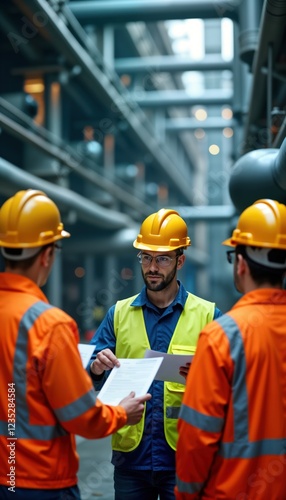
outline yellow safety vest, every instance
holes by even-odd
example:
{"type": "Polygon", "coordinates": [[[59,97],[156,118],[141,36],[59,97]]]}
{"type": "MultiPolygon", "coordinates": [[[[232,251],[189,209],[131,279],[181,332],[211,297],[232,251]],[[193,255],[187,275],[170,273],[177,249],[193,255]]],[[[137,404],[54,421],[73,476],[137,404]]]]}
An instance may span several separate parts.
{"type": "MultiPolygon", "coordinates": [[[[115,353],[118,358],[143,358],[146,349],[150,349],[150,347],[141,306],[130,306],[138,295],[134,296],[117,302],[115,307],[114,318],[114,330],[116,338],[116,349],[115,353]]],[[[194,354],[199,334],[205,325],[214,319],[215,304],[189,293],[183,310],[180,316],[168,348],[168,353],[179,354],[194,354]]],[[[166,439],[171,448],[176,449],[177,437],[177,420],[185,387],[183,383],[164,382],[164,430],[166,439]]],[[[144,429],[145,411],[143,417],[137,425],[125,426],[112,436],[112,448],[118,451],[129,452],[137,448],[142,438],[144,429]]]]}

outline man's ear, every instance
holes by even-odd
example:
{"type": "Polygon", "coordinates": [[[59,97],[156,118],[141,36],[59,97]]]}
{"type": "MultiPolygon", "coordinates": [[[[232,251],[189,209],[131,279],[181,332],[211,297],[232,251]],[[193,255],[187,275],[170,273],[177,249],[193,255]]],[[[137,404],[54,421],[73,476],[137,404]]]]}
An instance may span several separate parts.
{"type": "Polygon", "coordinates": [[[53,246],[47,246],[47,247],[43,249],[40,255],[41,263],[42,266],[44,267],[48,267],[50,264],[53,257],[54,251],[54,250],[53,246]]]}
{"type": "Polygon", "coordinates": [[[177,259],[177,269],[181,269],[183,267],[186,257],[183,253],[182,255],[180,255],[177,259]]]}
{"type": "Polygon", "coordinates": [[[247,272],[249,272],[249,268],[247,262],[243,257],[241,254],[238,254],[236,258],[236,270],[238,275],[243,275],[247,272]]]}

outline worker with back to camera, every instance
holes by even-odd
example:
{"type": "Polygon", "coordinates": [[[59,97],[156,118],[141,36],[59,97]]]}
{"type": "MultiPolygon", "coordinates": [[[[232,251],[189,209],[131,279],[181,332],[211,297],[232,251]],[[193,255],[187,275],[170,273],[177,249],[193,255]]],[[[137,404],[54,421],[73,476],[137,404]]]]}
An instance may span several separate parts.
{"type": "Polygon", "coordinates": [[[233,277],[235,286],[243,295],[228,313],[205,327],[200,335],[196,353],[188,376],[178,424],[179,436],[177,451],[177,475],[176,498],[180,500],[208,499],[213,500],[286,500],[285,468],[286,464],[286,292],[283,288],[286,266],[286,206],[270,199],[261,199],[244,210],[231,237],[222,243],[235,249],[227,251],[228,262],[233,262],[233,277]]]}
{"type": "MultiPolygon", "coordinates": [[[[202,299],[188,292],[177,278],[177,272],[183,267],[185,260],[184,250],[191,244],[186,223],[175,210],[162,209],[148,216],[143,222],[140,231],[133,245],[139,252],[137,256],[145,286],[139,294],[117,302],[109,310],[91,341],[96,347],[89,366],[89,371],[94,381],[95,387],[99,389],[106,379],[110,369],[119,365],[118,358],[143,358],[146,349],[175,354],[193,354],[199,333],[206,324],[221,314],[214,303],[202,299]]],[[[175,473],[175,453],[177,437],[177,418],[185,385],[180,383],[164,382],[155,380],[150,389],[153,404],[147,403],[144,417],[140,423],[132,429],[120,431],[112,437],[115,500],[137,500],[156,499],[169,500],[174,499],[175,473]]],[[[190,365],[181,366],[181,376],[186,377],[190,365]]]]}
{"type": "Polygon", "coordinates": [[[83,367],[78,348],[79,333],[75,321],[60,309],[51,305],[40,288],[45,284],[52,269],[59,241],[71,235],[64,229],[57,206],[43,192],[30,189],[18,192],[4,203],[0,210],[0,247],[5,260],[5,270],[0,275],[0,315],[1,319],[0,340],[1,363],[0,368],[1,389],[0,398],[0,498],[20,500],[62,500],[81,499],[77,483],[78,458],[75,445],[75,434],[88,438],[100,438],[109,435],[125,425],[137,424],[142,417],[145,401],[152,396],[148,395],[136,399],[133,392],[116,407],[104,405],[98,401],[90,378],[83,367]]]}

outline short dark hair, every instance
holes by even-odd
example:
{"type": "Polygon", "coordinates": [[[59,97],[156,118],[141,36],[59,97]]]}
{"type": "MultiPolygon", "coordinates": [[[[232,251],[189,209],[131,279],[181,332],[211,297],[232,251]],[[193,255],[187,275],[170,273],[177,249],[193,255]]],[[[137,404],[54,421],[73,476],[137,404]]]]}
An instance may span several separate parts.
{"type": "MultiPolygon", "coordinates": [[[[279,286],[283,284],[284,278],[285,272],[286,274],[286,269],[275,269],[266,267],[255,262],[247,255],[245,245],[238,245],[236,248],[236,255],[240,254],[247,261],[252,279],[254,280],[256,284],[261,285],[266,282],[274,286],[279,284],[279,286]]],[[[273,256],[277,262],[284,262],[286,250],[275,249],[275,253],[273,256]]],[[[251,248],[255,249],[256,247],[252,246],[251,248]]]]}

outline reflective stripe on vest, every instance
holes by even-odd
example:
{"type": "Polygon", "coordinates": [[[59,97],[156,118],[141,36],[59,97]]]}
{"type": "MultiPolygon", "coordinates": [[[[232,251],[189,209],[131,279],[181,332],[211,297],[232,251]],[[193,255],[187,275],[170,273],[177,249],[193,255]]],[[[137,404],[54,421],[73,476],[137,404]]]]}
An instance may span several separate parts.
{"type": "Polygon", "coordinates": [[[248,402],[246,380],[246,361],[244,347],[240,329],[235,321],[229,315],[225,315],[215,320],[220,324],[229,340],[230,346],[230,354],[234,364],[234,372],[232,389],[233,393],[234,417],[234,443],[221,443],[220,449],[219,453],[225,458],[249,458],[266,455],[278,455],[285,451],[286,445],[286,438],[274,439],[266,439],[253,442],[249,442],[248,431],[248,402]]]}
{"type": "MultiPolygon", "coordinates": [[[[246,380],[246,361],[243,341],[240,330],[237,324],[229,315],[225,315],[215,320],[219,323],[229,341],[230,347],[230,355],[234,365],[234,371],[232,384],[234,429],[234,442],[220,443],[219,453],[224,459],[235,458],[240,458],[244,459],[267,455],[278,455],[285,453],[286,445],[286,438],[274,439],[266,439],[253,442],[249,442],[248,429],[248,402],[246,380]]],[[[208,416],[183,405],[180,412],[180,417],[187,422],[195,427],[208,432],[220,432],[224,424],[224,419],[218,417],[208,416]]]]}
{"type": "MultiPolygon", "coordinates": [[[[28,337],[29,331],[41,314],[55,306],[39,301],[31,306],[22,317],[19,326],[14,358],[13,379],[15,386],[15,395],[17,402],[16,409],[16,438],[29,439],[49,440],[61,436],[68,434],[59,423],[52,425],[35,425],[30,423],[27,396],[27,372],[28,350],[28,337]]],[[[56,410],[55,413],[60,420],[66,421],[74,418],[93,406],[96,398],[93,390],[92,390],[72,403],[56,410]]],[[[6,421],[0,421],[0,433],[8,437],[8,426],[6,421]]]]}
{"type": "MultiPolygon", "coordinates": [[[[146,331],[142,307],[134,306],[130,306],[138,295],[117,302],[114,315],[114,330],[116,338],[116,356],[120,358],[143,358],[146,349],[151,349],[146,331]],[[136,331],[136,335],[131,334],[136,331]]],[[[203,327],[213,319],[214,313],[215,305],[189,293],[184,308],[180,316],[168,348],[168,353],[179,354],[194,354],[199,334],[203,327]]],[[[186,385],[177,383],[164,382],[164,428],[166,440],[171,447],[175,450],[178,436],[177,429],[177,421],[184,391],[186,385]]],[[[133,451],[139,444],[143,434],[144,427],[145,413],[140,422],[135,426],[126,426],[112,436],[112,446],[114,450],[121,451],[133,451]]]]}

